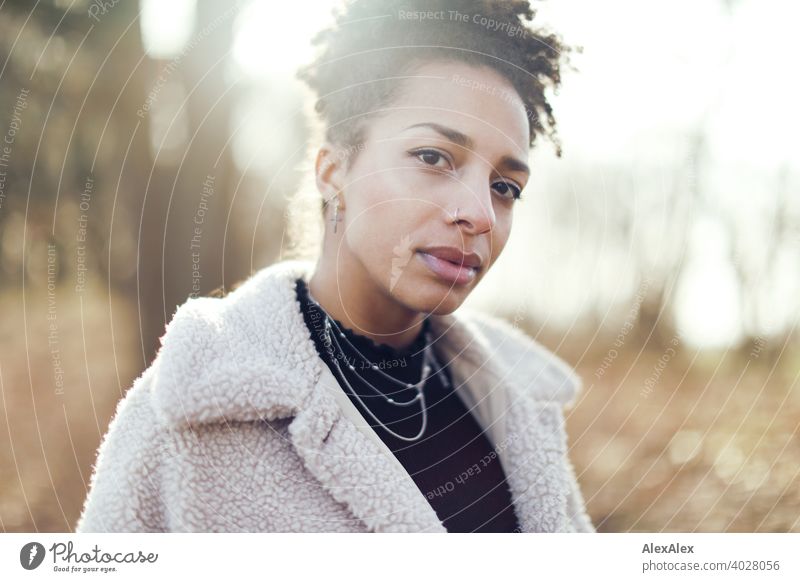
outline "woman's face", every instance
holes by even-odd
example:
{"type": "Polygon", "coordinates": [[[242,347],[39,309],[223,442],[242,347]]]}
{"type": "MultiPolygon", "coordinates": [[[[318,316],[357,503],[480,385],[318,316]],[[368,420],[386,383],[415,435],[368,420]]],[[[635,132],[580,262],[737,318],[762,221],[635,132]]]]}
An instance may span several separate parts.
{"type": "Polygon", "coordinates": [[[451,62],[432,62],[416,69],[398,98],[388,106],[388,111],[370,119],[355,160],[341,178],[343,205],[335,251],[337,265],[350,265],[348,276],[381,292],[412,311],[445,314],[458,308],[503,251],[510,234],[515,198],[528,182],[529,125],[524,105],[512,85],[492,69],[451,62]]]}

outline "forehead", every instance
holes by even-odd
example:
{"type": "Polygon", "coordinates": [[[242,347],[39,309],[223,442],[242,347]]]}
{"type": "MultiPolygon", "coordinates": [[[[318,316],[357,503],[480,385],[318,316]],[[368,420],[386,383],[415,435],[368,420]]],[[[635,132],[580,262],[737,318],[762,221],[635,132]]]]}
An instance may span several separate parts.
{"type": "Polygon", "coordinates": [[[402,89],[381,115],[373,121],[374,137],[386,137],[395,134],[416,123],[431,121],[452,127],[473,138],[478,149],[482,146],[498,147],[517,155],[527,154],[529,135],[529,124],[524,104],[511,83],[491,68],[452,62],[432,62],[416,68],[403,83],[402,89]]]}

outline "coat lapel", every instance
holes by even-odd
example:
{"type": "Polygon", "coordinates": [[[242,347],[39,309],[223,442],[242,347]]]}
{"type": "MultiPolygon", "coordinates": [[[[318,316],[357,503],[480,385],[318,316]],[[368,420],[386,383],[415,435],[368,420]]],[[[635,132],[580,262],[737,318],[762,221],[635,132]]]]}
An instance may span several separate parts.
{"type": "Polygon", "coordinates": [[[567,500],[569,485],[566,469],[566,440],[563,428],[563,417],[557,404],[518,399],[509,413],[506,474],[522,531],[529,532],[551,532],[568,531],[567,500]]]}
{"type": "Polygon", "coordinates": [[[373,532],[446,532],[432,507],[408,474],[394,457],[390,457],[382,450],[344,415],[329,391],[342,389],[331,385],[332,375],[323,373],[307,403],[289,427],[294,447],[307,468],[336,500],[343,504],[373,532]]]}
{"type": "Polygon", "coordinates": [[[509,324],[499,324],[503,331],[499,334],[478,317],[471,320],[450,316],[434,317],[432,322],[438,342],[437,353],[442,360],[450,365],[455,388],[486,433],[504,469],[521,529],[525,532],[549,532],[566,531],[568,527],[566,492],[570,489],[566,464],[567,444],[561,407],[573,397],[579,381],[549,352],[509,324]]]}

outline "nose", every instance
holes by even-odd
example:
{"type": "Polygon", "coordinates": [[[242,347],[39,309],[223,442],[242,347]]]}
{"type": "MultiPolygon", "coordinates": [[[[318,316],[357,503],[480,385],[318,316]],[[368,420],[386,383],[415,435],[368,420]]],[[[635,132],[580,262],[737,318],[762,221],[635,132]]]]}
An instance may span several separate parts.
{"type": "Polygon", "coordinates": [[[491,231],[495,227],[496,217],[492,202],[491,188],[483,181],[482,186],[462,184],[457,203],[458,211],[458,226],[470,234],[477,235],[491,231]]]}

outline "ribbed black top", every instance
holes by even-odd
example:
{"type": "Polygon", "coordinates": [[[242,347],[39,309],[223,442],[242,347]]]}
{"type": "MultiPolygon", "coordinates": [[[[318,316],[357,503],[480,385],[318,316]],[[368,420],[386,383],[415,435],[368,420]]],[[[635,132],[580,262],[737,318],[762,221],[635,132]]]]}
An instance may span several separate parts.
{"type": "Polygon", "coordinates": [[[296,287],[297,295],[305,321],[318,352],[356,408],[404,467],[433,508],[448,532],[513,532],[519,529],[504,471],[498,456],[494,454],[492,445],[477,421],[454,391],[446,363],[441,375],[432,375],[425,384],[424,393],[428,415],[427,428],[418,440],[409,442],[395,437],[373,420],[364,406],[392,431],[406,437],[412,437],[420,431],[422,422],[420,401],[405,407],[394,406],[370,388],[361,378],[398,402],[409,402],[416,394],[416,390],[391,382],[381,372],[405,383],[416,383],[421,376],[428,319],[416,340],[407,348],[397,349],[385,344],[379,344],[346,328],[341,322],[334,320],[349,341],[367,360],[362,359],[344,339],[337,336],[341,348],[325,339],[323,313],[309,297],[306,283],[298,278],[296,287]],[[352,391],[344,383],[333,358],[338,358],[339,365],[352,391]],[[371,368],[373,364],[379,367],[380,372],[371,368]],[[350,370],[348,364],[354,365],[355,370],[350,370]]]}

